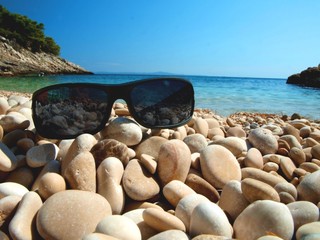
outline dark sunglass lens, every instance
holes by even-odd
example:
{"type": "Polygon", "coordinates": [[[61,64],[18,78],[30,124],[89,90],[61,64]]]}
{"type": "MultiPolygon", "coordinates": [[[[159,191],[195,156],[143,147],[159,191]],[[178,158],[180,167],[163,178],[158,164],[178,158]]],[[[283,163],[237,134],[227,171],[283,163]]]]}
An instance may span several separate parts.
{"type": "Polygon", "coordinates": [[[107,98],[107,94],[101,89],[84,86],[58,86],[58,87],[42,91],[33,96],[33,116],[36,128],[40,135],[50,138],[70,138],[83,133],[94,133],[100,128],[106,117],[108,117],[107,98]]]}
{"type": "Polygon", "coordinates": [[[143,125],[150,127],[174,127],[185,123],[192,117],[194,105],[194,91],[191,83],[183,80],[173,79],[160,79],[142,83],[133,88],[131,92],[131,100],[137,120],[143,125]]]}

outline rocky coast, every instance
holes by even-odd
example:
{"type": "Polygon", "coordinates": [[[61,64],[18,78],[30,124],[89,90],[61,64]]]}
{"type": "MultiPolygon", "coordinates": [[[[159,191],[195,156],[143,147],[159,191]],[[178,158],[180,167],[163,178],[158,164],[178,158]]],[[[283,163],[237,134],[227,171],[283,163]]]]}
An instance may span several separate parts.
{"type": "Polygon", "coordinates": [[[196,109],[192,120],[184,126],[173,129],[152,130],[143,128],[131,119],[127,107],[120,103],[114,104],[111,119],[102,131],[96,135],[84,134],[75,139],[67,140],[44,139],[35,131],[32,119],[30,95],[5,92],[0,92],[0,233],[1,239],[111,239],[148,239],[153,240],[176,239],[210,240],[217,239],[271,240],[282,239],[320,239],[320,123],[303,118],[297,114],[290,116],[267,114],[239,113],[226,117],[219,116],[208,110],[196,109]]]}

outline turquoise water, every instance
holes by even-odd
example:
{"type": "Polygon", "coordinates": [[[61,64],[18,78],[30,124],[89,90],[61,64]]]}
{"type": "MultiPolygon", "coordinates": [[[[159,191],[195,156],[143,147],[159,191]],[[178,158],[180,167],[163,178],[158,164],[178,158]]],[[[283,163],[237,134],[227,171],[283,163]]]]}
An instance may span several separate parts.
{"type": "MultiPolygon", "coordinates": [[[[207,108],[213,110],[218,114],[225,116],[235,112],[243,111],[269,113],[285,114],[290,115],[294,113],[298,113],[306,117],[313,119],[320,119],[320,89],[306,88],[298,86],[286,84],[286,79],[243,78],[225,77],[193,76],[179,76],[192,81],[195,90],[196,108],[207,108]]],[[[60,83],[71,82],[89,82],[113,84],[154,77],[160,77],[151,75],[107,74],[98,74],[94,75],[69,75],[36,77],[30,77],[0,78],[0,89],[7,90],[33,93],[32,92],[44,86],[60,83]]]]}

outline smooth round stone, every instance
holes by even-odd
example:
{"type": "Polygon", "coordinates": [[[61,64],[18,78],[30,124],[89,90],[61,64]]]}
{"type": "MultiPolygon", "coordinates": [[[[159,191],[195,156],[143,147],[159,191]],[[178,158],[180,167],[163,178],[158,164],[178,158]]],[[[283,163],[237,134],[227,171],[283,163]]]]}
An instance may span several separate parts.
{"type": "Polygon", "coordinates": [[[296,187],[292,184],[287,182],[282,182],[277,184],[276,184],[274,188],[278,193],[285,192],[289,193],[294,199],[297,199],[298,194],[297,191],[296,187]]]}
{"type": "Polygon", "coordinates": [[[191,239],[193,240],[230,240],[230,238],[224,236],[220,236],[209,234],[201,234],[195,237],[191,239]]]}
{"type": "Polygon", "coordinates": [[[280,140],[282,140],[286,141],[289,145],[290,148],[296,147],[300,149],[302,149],[302,147],[300,143],[297,139],[297,138],[292,135],[284,135],[280,137],[280,140]]]}
{"type": "Polygon", "coordinates": [[[241,138],[245,138],[246,136],[246,132],[240,127],[231,127],[227,130],[226,135],[228,137],[232,137],[230,136],[241,138]]]}
{"type": "Polygon", "coordinates": [[[196,133],[200,133],[201,134],[205,137],[207,137],[209,128],[208,123],[206,120],[200,117],[197,117],[195,121],[193,127],[196,133]]]}
{"type": "Polygon", "coordinates": [[[92,192],[76,190],[66,190],[55,194],[48,198],[40,209],[37,215],[37,230],[44,239],[77,240],[94,231],[97,225],[103,218],[112,214],[110,205],[104,197],[98,194],[92,192]]]}
{"type": "Polygon", "coordinates": [[[122,187],[121,182],[123,176],[124,170],[123,165],[119,159],[114,157],[109,157],[102,161],[97,170],[97,193],[103,196],[107,199],[111,206],[113,214],[120,214],[124,208],[125,202],[125,194],[122,187]]]}
{"type": "Polygon", "coordinates": [[[283,127],[282,126],[283,131],[283,135],[291,135],[295,137],[298,141],[299,143],[300,141],[300,133],[299,129],[298,129],[295,127],[291,125],[287,125],[283,127]]]}
{"type": "Polygon", "coordinates": [[[208,136],[206,136],[210,139],[212,139],[217,136],[221,137],[225,137],[225,133],[223,131],[220,127],[215,127],[213,128],[208,130],[208,136]]]}
{"type": "Polygon", "coordinates": [[[0,144],[0,170],[6,172],[13,171],[17,166],[17,162],[18,162],[17,158],[13,152],[4,144],[1,141],[0,144]]]}
{"type": "Polygon", "coordinates": [[[82,240],[120,240],[120,239],[107,235],[100,233],[91,233],[87,235],[82,238],[82,240]]]}
{"type": "Polygon", "coordinates": [[[157,160],[161,145],[168,141],[168,140],[162,137],[156,136],[152,136],[142,141],[139,145],[135,147],[135,150],[137,158],[141,158],[141,154],[147,154],[153,157],[157,160]]]}
{"type": "Polygon", "coordinates": [[[162,144],[159,152],[157,170],[160,181],[162,186],[164,186],[168,183],[173,180],[179,180],[183,182],[186,180],[191,164],[191,153],[188,147],[184,142],[180,140],[174,139],[175,140],[170,140],[162,144]]]}
{"type": "Polygon", "coordinates": [[[61,165],[60,161],[54,160],[49,162],[42,168],[41,172],[38,175],[32,186],[31,190],[33,191],[37,191],[38,190],[40,181],[43,175],[49,172],[58,173],[60,174],[60,169],[61,165]]]}
{"type": "Polygon", "coordinates": [[[311,153],[314,158],[319,159],[320,159],[320,144],[316,145],[311,148],[311,153]]]}
{"type": "Polygon", "coordinates": [[[15,196],[22,197],[27,193],[30,191],[24,186],[20,184],[13,182],[3,182],[5,183],[0,183],[0,199],[7,196],[11,195],[15,196]]]}
{"type": "Polygon", "coordinates": [[[21,200],[21,197],[12,195],[10,195],[0,199],[0,226],[2,226],[6,221],[8,219],[13,216],[14,212],[15,212],[18,205],[21,200]]]}
{"type": "Polygon", "coordinates": [[[299,168],[305,170],[305,171],[310,173],[320,170],[320,166],[315,163],[309,162],[305,162],[301,164],[300,164],[299,168]]]}
{"type": "Polygon", "coordinates": [[[244,159],[244,163],[246,167],[251,167],[261,169],[263,168],[263,158],[261,152],[256,148],[250,148],[247,153],[244,159]]]}
{"type": "Polygon", "coordinates": [[[93,146],[97,143],[97,140],[93,135],[89,134],[81,134],[72,141],[71,145],[67,144],[67,146],[68,150],[63,154],[64,156],[61,160],[61,171],[63,176],[66,169],[69,164],[79,153],[87,151],[90,151],[93,146]]]}
{"type": "Polygon", "coordinates": [[[98,167],[103,160],[108,157],[115,157],[119,159],[120,159],[124,166],[129,162],[129,156],[128,147],[124,144],[116,140],[112,139],[105,139],[100,141],[92,147],[91,152],[96,162],[96,166],[98,167]]]}
{"type": "Polygon", "coordinates": [[[300,129],[299,135],[303,138],[305,138],[309,137],[312,131],[310,126],[305,126],[301,128],[300,129]]]}
{"type": "Polygon", "coordinates": [[[256,128],[249,133],[248,138],[249,142],[263,154],[261,155],[276,153],[278,149],[278,142],[276,138],[269,129],[260,128],[256,128]]]}
{"type": "Polygon", "coordinates": [[[300,183],[297,188],[299,199],[299,200],[303,200],[313,202],[311,203],[318,204],[316,203],[320,202],[320,170],[317,171],[312,173],[305,176],[300,183]]]}
{"type": "Polygon", "coordinates": [[[231,180],[236,180],[241,181],[241,171],[240,166],[237,160],[233,154],[226,148],[222,146],[218,145],[208,145],[200,154],[200,163],[203,175],[205,180],[206,180],[216,188],[222,188],[225,184],[231,180]]]}
{"type": "Polygon", "coordinates": [[[141,234],[139,229],[136,223],[128,217],[120,215],[111,215],[103,218],[97,225],[95,232],[100,233],[101,233],[115,237],[119,239],[136,240],[141,240],[141,234]]]}
{"type": "Polygon", "coordinates": [[[279,183],[282,182],[286,182],[283,178],[279,177],[267,172],[265,172],[259,169],[248,167],[241,169],[242,175],[242,179],[248,178],[252,178],[266,183],[273,187],[279,183]]]}
{"type": "Polygon", "coordinates": [[[296,201],[295,200],[293,197],[293,196],[286,192],[281,192],[279,193],[280,201],[281,203],[288,204],[296,201]]]}
{"type": "Polygon", "coordinates": [[[301,226],[308,223],[315,222],[319,220],[319,208],[314,204],[310,202],[306,201],[297,201],[287,204],[287,205],[292,215],[294,222],[294,227],[296,231],[300,226],[301,226]]]}
{"type": "Polygon", "coordinates": [[[227,217],[224,212],[217,204],[207,201],[203,201],[196,206],[193,211],[191,216],[190,225],[190,236],[193,237],[202,234],[209,234],[221,236],[225,236],[231,238],[233,234],[232,228],[229,222],[227,217]]]}
{"type": "Polygon", "coordinates": [[[241,187],[243,194],[247,200],[251,203],[258,200],[272,200],[280,203],[280,199],[279,195],[275,189],[268,184],[258,180],[249,178],[248,178],[241,180],[241,187]]]}
{"type": "Polygon", "coordinates": [[[202,195],[200,194],[190,194],[181,199],[175,209],[175,216],[179,218],[184,224],[186,228],[187,233],[188,232],[190,228],[190,221],[192,213],[195,207],[200,203],[204,201],[208,201],[208,199],[202,195]]]}
{"type": "Polygon", "coordinates": [[[9,236],[8,236],[3,232],[0,230],[0,239],[5,240],[10,240],[9,236]]]}
{"type": "Polygon", "coordinates": [[[139,160],[142,165],[152,174],[155,174],[157,167],[157,163],[155,159],[151,156],[146,154],[142,154],[139,160]]]}
{"type": "Polygon", "coordinates": [[[266,163],[265,163],[262,169],[262,170],[266,172],[270,172],[272,171],[277,172],[279,169],[279,165],[273,162],[268,162],[266,163]]]}
{"type": "Polygon", "coordinates": [[[186,228],[184,224],[180,219],[173,215],[169,213],[159,209],[155,208],[148,208],[143,211],[143,218],[146,224],[147,224],[154,229],[160,232],[163,231],[175,229],[176,230],[186,231],[186,228]]]}
{"type": "Polygon", "coordinates": [[[55,160],[58,154],[59,149],[58,148],[55,144],[41,144],[43,145],[38,145],[31,148],[26,154],[26,159],[28,166],[35,168],[39,167],[43,167],[45,165],[50,161],[55,160]]]}
{"type": "Polygon", "coordinates": [[[218,192],[211,184],[201,177],[196,174],[190,173],[189,173],[185,182],[185,184],[189,186],[191,188],[196,192],[206,197],[211,201],[214,202],[218,202],[218,201],[220,197],[218,192]]]}
{"type": "Polygon", "coordinates": [[[48,172],[42,176],[39,182],[39,187],[38,191],[40,196],[44,199],[46,199],[50,197],[52,195],[58,192],[66,190],[66,183],[63,177],[59,174],[51,172],[48,172]]]}
{"type": "Polygon", "coordinates": [[[291,148],[289,152],[289,156],[296,165],[298,166],[306,161],[306,156],[302,149],[296,148],[298,147],[294,147],[292,148],[291,148]]]}
{"type": "Polygon", "coordinates": [[[14,215],[14,216],[10,222],[9,227],[10,236],[14,239],[39,239],[39,235],[36,229],[36,225],[34,220],[39,210],[42,205],[42,201],[40,197],[36,192],[30,191],[23,196],[14,215]]]}
{"type": "Polygon", "coordinates": [[[59,147],[59,151],[58,154],[57,159],[60,160],[64,159],[70,147],[74,140],[75,139],[65,139],[61,140],[58,146],[59,147]]]}
{"type": "Polygon", "coordinates": [[[139,228],[141,235],[142,239],[148,239],[158,233],[158,231],[157,231],[144,222],[143,216],[144,208],[140,208],[142,209],[137,209],[129,211],[122,215],[129,218],[135,222],[139,228]]]}
{"type": "Polygon", "coordinates": [[[102,139],[103,138],[114,139],[123,143],[127,145],[128,146],[133,146],[139,144],[142,139],[142,131],[138,124],[134,121],[128,118],[122,117],[117,117],[110,121],[110,122],[101,132],[102,139]]]}
{"type": "Polygon", "coordinates": [[[137,159],[132,159],[134,160],[130,160],[124,171],[122,181],[123,187],[126,193],[130,198],[134,200],[141,201],[149,199],[155,196],[160,193],[160,188],[154,176],[150,173],[141,165],[137,159]]]}
{"type": "Polygon", "coordinates": [[[159,233],[148,239],[149,240],[169,240],[167,239],[174,240],[189,240],[189,239],[188,235],[184,232],[180,230],[168,230],[159,233]]]}
{"type": "Polygon", "coordinates": [[[11,112],[1,118],[0,120],[0,124],[5,132],[10,132],[16,129],[21,129],[23,130],[28,128],[30,124],[30,121],[22,114],[18,112],[11,112]]]}
{"type": "Polygon", "coordinates": [[[294,225],[292,216],[288,208],[285,204],[269,200],[260,200],[251,204],[239,215],[235,221],[233,226],[235,233],[235,238],[238,239],[255,240],[262,236],[264,236],[266,232],[270,232],[284,240],[291,240],[294,232],[294,225]]]}
{"type": "Polygon", "coordinates": [[[0,140],[2,140],[4,135],[4,131],[1,125],[0,126],[0,140]]]}
{"type": "Polygon", "coordinates": [[[213,118],[205,118],[206,122],[207,121],[209,129],[215,128],[216,127],[220,127],[219,121],[217,119],[213,118]]]}
{"type": "Polygon", "coordinates": [[[245,140],[242,139],[237,137],[228,137],[226,138],[225,138],[213,141],[214,142],[210,144],[215,144],[220,145],[228,149],[233,155],[237,157],[241,155],[242,153],[247,151],[247,145],[245,141],[245,140]]]}
{"type": "Polygon", "coordinates": [[[17,146],[21,151],[25,153],[30,149],[35,146],[35,144],[33,140],[29,138],[23,138],[17,141],[17,146]]]}
{"type": "Polygon", "coordinates": [[[176,207],[180,200],[186,196],[190,194],[195,194],[196,192],[191,188],[184,183],[180,181],[176,180],[173,180],[163,187],[163,194],[172,206],[176,207]]]}
{"type": "Polygon", "coordinates": [[[208,144],[206,138],[201,134],[197,133],[188,136],[183,139],[183,142],[186,143],[189,148],[191,152],[192,153],[199,152],[207,146],[208,144]]]}
{"type": "Polygon", "coordinates": [[[317,222],[314,222],[302,225],[297,231],[296,234],[296,239],[299,240],[316,240],[320,239],[320,221],[315,221],[317,222]]]}
{"type": "Polygon", "coordinates": [[[92,155],[89,151],[85,151],[80,153],[71,160],[68,165],[65,169],[63,176],[71,187],[73,189],[83,190],[86,191],[96,192],[96,171],[95,160],[92,155]]]}
{"type": "Polygon", "coordinates": [[[223,187],[218,205],[222,209],[228,214],[233,222],[238,216],[250,203],[243,195],[240,182],[235,180],[231,180],[233,181],[230,181],[223,187]]]}
{"type": "Polygon", "coordinates": [[[311,132],[309,137],[310,137],[319,142],[320,142],[320,130],[316,130],[312,132],[311,132]]]}
{"type": "Polygon", "coordinates": [[[283,156],[282,158],[281,156],[280,167],[283,173],[287,180],[292,180],[294,176],[294,172],[296,168],[296,167],[292,160],[288,157],[283,156]]]}
{"type": "Polygon", "coordinates": [[[267,235],[265,236],[260,237],[256,240],[281,240],[283,239],[276,236],[271,235],[267,235]]]}

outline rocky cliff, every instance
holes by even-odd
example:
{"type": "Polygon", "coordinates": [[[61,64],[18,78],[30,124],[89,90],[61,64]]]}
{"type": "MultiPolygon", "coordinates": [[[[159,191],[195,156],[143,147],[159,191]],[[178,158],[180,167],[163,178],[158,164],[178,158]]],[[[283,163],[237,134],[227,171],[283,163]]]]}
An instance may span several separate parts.
{"type": "Polygon", "coordinates": [[[12,76],[34,74],[92,74],[90,72],[77,65],[57,56],[41,52],[39,53],[33,53],[26,49],[13,42],[6,39],[0,36],[0,76],[12,76]]]}
{"type": "Polygon", "coordinates": [[[289,84],[296,84],[298,85],[311,87],[320,88],[320,65],[317,67],[310,67],[305,70],[302,71],[302,72],[295,74],[292,75],[288,77],[287,82],[289,84]]]}

